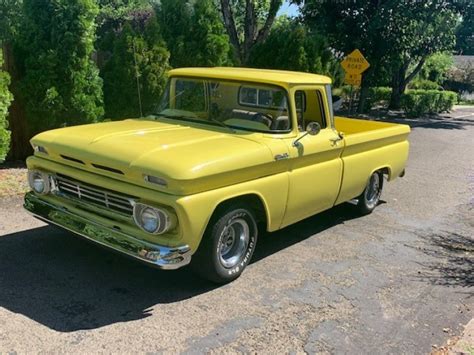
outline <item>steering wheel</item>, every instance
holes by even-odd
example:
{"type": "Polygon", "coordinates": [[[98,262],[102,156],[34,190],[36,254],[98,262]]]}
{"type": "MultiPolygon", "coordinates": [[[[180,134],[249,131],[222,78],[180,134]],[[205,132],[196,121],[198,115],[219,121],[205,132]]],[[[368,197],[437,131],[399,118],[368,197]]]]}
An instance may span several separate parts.
{"type": "Polygon", "coordinates": [[[267,113],[257,112],[252,116],[251,120],[257,122],[264,124],[270,128],[271,125],[273,121],[273,117],[272,115],[267,113]]]}

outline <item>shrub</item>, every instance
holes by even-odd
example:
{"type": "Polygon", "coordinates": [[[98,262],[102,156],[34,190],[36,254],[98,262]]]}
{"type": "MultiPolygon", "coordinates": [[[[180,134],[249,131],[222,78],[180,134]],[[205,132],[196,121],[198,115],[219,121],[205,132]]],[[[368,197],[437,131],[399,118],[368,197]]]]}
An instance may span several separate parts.
{"type": "Polygon", "coordinates": [[[428,80],[422,79],[421,80],[417,80],[413,82],[409,85],[410,87],[410,89],[419,90],[439,90],[440,87],[438,83],[428,80]]]}
{"type": "Polygon", "coordinates": [[[404,94],[402,95],[401,102],[402,107],[409,117],[417,117],[424,114],[431,113],[437,113],[450,110],[457,101],[457,97],[456,93],[450,91],[428,90],[409,90],[404,94]]]}
{"type": "MultiPolygon", "coordinates": [[[[7,120],[8,108],[12,100],[12,94],[8,91],[8,86],[10,82],[10,78],[8,74],[0,69],[0,162],[3,162],[7,153],[9,149],[10,143],[10,132],[11,131],[7,130],[8,124],[7,120]]],[[[0,50],[0,68],[2,67],[3,61],[2,54],[0,50]]]]}

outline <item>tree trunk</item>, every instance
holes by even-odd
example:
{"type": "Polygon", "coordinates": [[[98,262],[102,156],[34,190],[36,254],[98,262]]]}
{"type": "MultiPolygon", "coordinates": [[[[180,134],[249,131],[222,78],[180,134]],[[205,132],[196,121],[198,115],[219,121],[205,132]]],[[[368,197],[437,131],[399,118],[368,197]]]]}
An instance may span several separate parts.
{"type": "Polygon", "coordinates": [[[396,110],[400,109],[401,105],[401,97],[405,90],[406,86],[400,85],[393,86],[392,84],[392,91],[389,105],[389,109],[396,110]]]}
{"type": "Polygon", "coordinates": [[[404,93],[409,82],[411,82],[420,71],[425,63],[426,57],[423,57],[411,73],[407,77],[407,73],[410,62],[411,61],[407,60],[403,63],[401,63],[400,67],[394,73],[392,77],[392,90],[390,102],[389,109],[398,110],[401,106],[401,98],[403,93],[404,93]]]}
{"type": "Polygon", "coordinates": [[[243,25],[244,30],[243,36],[239,36],[239,35],[232,10],[231,1],[229,0],[220,0],[223,23],[234,51],[235,57],[239,60],[239,64],[246,65],[248,62],[252,48],[257,44],[264,42],[268,36],[278,11],[282,4],[282,0],[270,0],[269,9],[264,23],[261,29],[258,31],[258,22],[254,0],[246,0],[244,24],[243,25]]]}
{"type": "Polygon", "coordinates": [[[367,74],[362,76],[362,81],[359,96],[359,100],[357,109],[357,113],[360,114],[365,112],[366,110],[365,106],[369,91],[369,83],[366,75],[370,75],[370,73],[365,73],[367,74]]]}
{"type": "Polygon", "coordinates": [[[392,91],[389,105],[389,109],[396,110],[400,109],[401,100],[401,96],[404,92],[406,87],[405,80],[406,72],[410,61],[401,62],[397,70],[395,70],[392,77],[392,81],[391,85],[392,91]]]}
{"type": "Polygon", "coordinates": [[[9,73],[11,80],[10,90],[13,92],[14,99],[9,109],[8,122],[9,120],[9,129],[11,132],[11,149],[6,159],[10,161],[23,160],[32,153],[32,149],[29,143],[30,136],[23,104],[21,98],[18,88],[19,74],[18,68],[15,62],[14,52],[11,43],[3,43],[4,63],[5,70],[9,73]]]}

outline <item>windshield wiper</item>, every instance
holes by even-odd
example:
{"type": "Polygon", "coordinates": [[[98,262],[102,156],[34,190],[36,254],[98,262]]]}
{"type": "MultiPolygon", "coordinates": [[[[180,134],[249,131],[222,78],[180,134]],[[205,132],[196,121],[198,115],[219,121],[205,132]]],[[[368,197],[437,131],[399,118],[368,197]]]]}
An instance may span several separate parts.
{"type": "Polygon", "coordinates": [[[156,118],[155,119],[158,117],[173,118],[175,118],[175,116],[173,116],[161,113],[153,113],[155,114],[151,114],[146,117],[156,118]]]}
{"type": "Polygon", "coordinates": [[[157,118],[158,117],[162,117],[174,119],[180,119],[187,120],[200,123],[204,123],[207,121],[215,123],[220,126],[225,128],[229,130],[233,133],[235,133],[235,130],[231,127],[223,122],[218,120],[214,118],[209,117],[207,120],[201,119],[197,117],[182,115],[171,115],[160,113],[156,113],[148,116],[149,117],[157,118]]]}
{"type": "Polygon", "coordinates": [[[222,127],[229,129],[232,133],[235,133],[235,130],[230,126],[221,121],[218,120],[214,118],[209,117],[208,120],[217,124],[221,126],[222,127]]]}

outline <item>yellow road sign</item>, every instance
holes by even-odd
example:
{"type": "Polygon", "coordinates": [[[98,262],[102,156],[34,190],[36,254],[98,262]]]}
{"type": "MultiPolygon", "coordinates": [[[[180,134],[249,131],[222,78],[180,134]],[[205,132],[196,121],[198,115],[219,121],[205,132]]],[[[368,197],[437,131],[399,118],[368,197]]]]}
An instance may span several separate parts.
{"type": "Polygon", "coordinates": [[[365,58],[360,51],[357,49],[351,53],[347,56],[344,59],[341,63],[341,65],[346,72],[352,74],[360,74],[367,70],[370,66],[369,62],[365,58]]]}
{"type": "Polygon", "coordinates": [[[345,83],[346,83],[353,86],[360,86],[361,84],[362,78],[362,74],[356,74],[346,73],[345,76],[345,83]]]}

